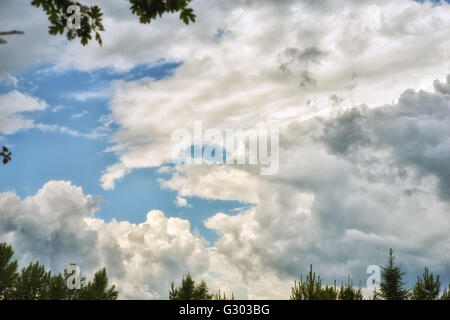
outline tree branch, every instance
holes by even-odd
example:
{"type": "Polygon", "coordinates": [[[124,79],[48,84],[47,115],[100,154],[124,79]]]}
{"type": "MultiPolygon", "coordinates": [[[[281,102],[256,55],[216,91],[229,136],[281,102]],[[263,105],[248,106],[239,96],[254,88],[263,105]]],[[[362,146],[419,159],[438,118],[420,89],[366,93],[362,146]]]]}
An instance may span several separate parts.
{"type": "Polygon", "coordinates": [[[7,35],[20,34],[24,34],[24,32],[23,31],[14,30],[10,31],[0,32],[0,35],[7,35]]]}
{"type": "MultiPolygon", "coordinates": [[[[12,31],[8,31],[0,32],[0,36],[10,35],[19,34],[24,34],[24,32],[23,31],[15,30],[10,30],[12,31]]],[[[2,38],[0,38],[0,44],[4,44],[8,42],[2,38]]]]}

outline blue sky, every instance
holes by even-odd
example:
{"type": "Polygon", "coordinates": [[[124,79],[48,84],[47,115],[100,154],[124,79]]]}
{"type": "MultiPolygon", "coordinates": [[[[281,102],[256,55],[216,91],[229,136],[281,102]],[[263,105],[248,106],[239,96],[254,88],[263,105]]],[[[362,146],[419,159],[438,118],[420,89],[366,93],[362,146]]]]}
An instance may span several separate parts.
{"type": "Polygon", "coordinates": [[[450,280],[449,234],[450,138],[450,1],[376,0],[344,1],[293,1],[196,0],[191,3],[198,19],[187,27],[174,15],[166,15],[148,25],[141,25],[125,0],[102,1],[105,20],[102,48],[93,42],[84,47],[78,42],[48,35],[48,19],[42,11],[29,5],[29,0],[0,1],[0,30],[24,29],[26,34],[5,37],[9,43],[0,45],[0,142],[12,151],[12,161],[0,169],[0,241],[12,243],[21,266],[37,259],[58,273],[71,261],[77,262],[86,274],[106,265],[111,279],[120,288],[121,298],[166,299],[169,284],[189,271],[197,279],[205,279],[213,291],[220,289],[243,299],[288,298],[293,281],[312,264],[327,284],[351,278],[365,285],[367,266],[383,264],[390,247],[408,274],[407,283],[412,284],[425,266],[440,274],[443,284],[450,280]],[[169,138],[176,128],[190,129],[200,120],[206,129],[280,129],[279,171],[270,177],[261,175],[258,167],[249,165],[181,164],[163,174],[160,167],[171,161],[169,138]],[[94,220],[90,195],[99,199],[94,220]],[[177,195],[187,199],[188,207],[177,206],[177,195]],[[11,127],[4,119],[18,122],[11,127]]]}
{"type": "MultiPolygon", "coordinates": [[[[21,198],[35,194],[48,180],[67,180],[83,187],[84,192],[101,197],[100,208],[96,216],[108,221],[114,218],[119,221],[129,221],[133,223],[140,223],[146,221],[146,213],[151,210],[159,210],[166,212],[168,216],[189,219],[192,231],[197,231],[211,243],[217,240],[217,234],[204,226],[203,220],[218,212],[233,213],[232,209],[249,206],[236,201],[207,200],[196,197],[188,199],[189,207],[177,207],[175,202],[177,194],[175,191],[161,189],[157,180],[168,175],[158,173],[157,169],[137,169],[116,184],[115,189],[106,191],[101,188],[99,180],[105,168],[117,161],[113,152],[104,152],[110,144],[107,136],[98,138],[76,137],[58,132],[44,131],[36,128],[4,137],[3,144],[8,145],[13,153],[14,160],[2,172],[2,180],[9,182],[0,184],[0,192],[15,191],[21,198]]],[[[109,68],[99,69],[87,72],[72,70],[61,72],[54,72],[51,65],[42,65],[13,75],[19,80],[17,88],[9,86],[0,86],[0,95],[14,89],[43,100],[49,105],[45,111],[34,111],[27,114],[38,123],[62,126],[81,133],[89,134],[102,125],[102,120],[109,115],[108,102],[109,104],[108,89],[112,82],[117,80],[130,81],[147,77],[157,80],[169,76],[181,63],[165,63],[155,66],[139,65],[126,72],[120,73],[109,68]]],[[[118,128],[112,123],[104,133],[111,134],[118,128]]]]}

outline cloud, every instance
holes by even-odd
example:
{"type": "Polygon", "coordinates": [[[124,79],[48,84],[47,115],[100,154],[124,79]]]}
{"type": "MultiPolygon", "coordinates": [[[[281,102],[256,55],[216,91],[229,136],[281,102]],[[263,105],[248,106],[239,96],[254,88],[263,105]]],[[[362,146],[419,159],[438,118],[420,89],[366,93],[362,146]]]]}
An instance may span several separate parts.
{"type": "Polygon", "coordinates": [[[280,173],[268,181],[260,176],[258,183],[258,202],[256,207],[237,215],[218,214],[206,220],[206,225],[221,235],[215,245],[218,251],[228,257],[231,264],[249,279],[257,275],[261,266],[275,270],[280,279],[295,276],[303,266],[312,263],[324,279],[341,279],[345,273],[359,280],[366,280],[365,269],[368,265],[384,263],[387,250],[393,247],[412,282],[426,265],[448,281],[450,260],[441,255],[450,249],[448,209],[449,205],[448,178],[450,154],[448,149],[450,133],[446,124],[450,115],[450,96],[446,94],[407,90],[395,104],[370,109],[364,106],[352,109],[335,116],[291,123],[282,133],[280,139],[284,157],[280,161],[280,173]]]}
{"type": "Polygon", "coordinates": [[[327,284],[350,276],[365,283],[367,266],[384,263],[387,250],[392,246],[411,282],[426,266],[441,275],[443,283],[450,279],[448,256],[441,254],[450,250],[448,210],[449,206],[447,173],[450,154],[447,149],[450,133],[447,125],[450,112],[450,96],[438,90],[431,92],[406,90],[397,103],[372,108],[362,105],[337,114],[292,121],[281,130],[280,173],[271,177],[261,176],[250,166],[180,165],[167,172],[171,177],[160,181],[162,186],[178,192],[178,198],[196,196],[209,199],[241,200],[255,205],[233,214],[218,213],[204,221],[207,227],[217,232],[219,238],[211,248],[199,235],[191,232],[188,220],[167,217],[160,211],[150,211],[145,222],[140,224],[113,221],[107,222],[94,216],[97,206],[92,198],[68,182],[49,182],[35,195],[22,200],[13,193],[0,194],[0,232],[2,239],[14,243],[23,262],[35,256],[52,266],[61,268],[65,261],[78,257],[87,272],[104,265],[110,270],[111,278],[119,287],[123,298],[166,298],[169,281],[178,279],[184,272],[191,271],[196,278],[204,278],[215,289],[225,289],[243,298],[288,298],[291,282],[312,263],[327,284]]]}
{"type": "Polygon", "coordinates": [[[1,74],[0,72],[0,85],[10,87],[17,88],[19,81],[16,77],[11,74],[7,73],[1,74]]]}
{"type": "Polygon", "coordinates": [[[255,203],[258,201],[257,190],[257,180],[249,174],[241,170],[231,168],[227,166],[204,166],[192,165],[186,166],[178,167],[168,180],[160,179],[159,181],[162,188],[178,191],[179,195],[183,197],[198,196],[205,199],[232,200],[236,200],[249,203],[255,203]]]}
{"type": "Polygon", "coordinates": [[[116,164],[107,168],[106,172],[104,172],[101,178],[101,183],[102,187],[106,190],[110,190],[114,188],[115,186],[115,181],[122,179],[130,170],[126,168],[120,164],[116,164]]]}
{"type": "Polygon", "coordinates": [[[97,237],[95,232],[88,230],[85,218],[92,217],[97,209],[97,204],[91,195],[84,195],[81,188],[73,186],[70,182],[60,181],[49,181],[34,195],[21,200],[14,192],[0,193],[0,237],[12,244],[22,265],[31,261],[38,260],[55,270],[62,271],[69,262],[76,262],[85,270],[90,270],[100,263],[98,254],[89,248],[96,247],[97,237]]]}
{"type": "Polygon", "coordinates": [[[170,138],[173,131],[180,128],[192,130],[192,122],[202,120],[204,128],[216,129],[285,126],[291,121],[329,114],[363,103],[371,107],[390,103],[408,88],[432,90],[432,80],[444,77],[446,72],[442,67],[448,63],[447,48],[450,44],[448,36],[450,5],[443,5],[438,8],[411,1],[355,1],[338,3],[329,1],[313,4],[309,1],[264,1],[258,5],[252,1],[232,1],[224,3],[197,1],[199,22],[189,27],[179,26],[170,18],[160,20],[149,30],[134,33],[140,38],[133,40],[133,54],[121,55],[118,45],[129,40],[122,37],[133,24],[126,18],[110,28],[119,29],[104,48],[84,51],[84,61],[72,60],[81,68],[95,68],[96,63],[114,65],[112,57],[124,64],[118,69],[144,61],[155,61],[161,56],[166,60],[183,61],[170,77],[157,81],[146,78],[128,82],[115,82],[111,89],[111,114],[119,128],[112,140],[114,144],[109,150],[116,153],[120,166],[129,172],[134,169],[161,166],[170,162],[173,145],[170,138]],[[373,14],[380,18],[378,22],[366,28],[367,14],[373,14]],[[227,35],[219,38],[214,37],[217,27],[227,31],[227,35]],[[158,36],[171,30],[173,36],[169,41],[158,36]],[[150,49],[143,44],[155,43],[150,49]],[[430,46],[437,50],[426,50],[430,46]],[[179,35],[183,40],[177,41],[179,35]]]}
{"type": "Polygon", "coordinates": [[[85,102],[89,100],[106,99],[108,98],[108,94],[107,90],[103,89],[96,89],[98,90],[88,91],[75,92],[68,94],[64,95],[65,98],[70,99],[74,99],[81,102],[85,102]]]}
{"type": "Polygon", "coordinates": [[[188,203],[187,199],[183,198],[179,196],[177,196],[176,199],[175,203],[177,207],[186,207],[191,206],[188,203]]]}
{"type": "MultiPolygon", "coordinates": [[[[188,221],[165,217],[161,211],[151,211],[143,224],[95,219],[88,203],[69,210],[80,235],[66,225],[59,236],[52,236],[60,226],[50,218],[53,210],[66,197],[77,195],[80,203],[87,203],[86,196],[80,192],[68,192],[49,202],[50,193],[39,191],[44,201],[37,204],[36,196],[22,200],[12,193],[2,194],[2,235],[17,244],[20,255],[47,258],[49,262],[71,259],[56,247],[52,252],[44,250],[56,245],[75,241],[74,249],[63,251],[87,258],[83,264],[87,270],[103,264],[112,270],[112,278],[123,290],[123,297],[166,298],[169,282],[188,270],[210,282],[214,288],[224,287],[245,298],[288,298],[290,284],[311,262],[326,281],[345,279],[347,275],[364,282],[367,265],[384,263],[387,250],[392,246],[412,281],[425,265],[442,276],[443,282],[450,280],[449,239],[449,99],[449,81],[442,81],[447,72],[450,22],[450,6],[446,4],[438,7],[407,0],[389,1],[205,1],[194,1],[199,19],[193,26],[183,26],[175,16],[168,16],[149,26],[139,25],[123,3],[105,2],[106,29],[103,49],[92,46],[83,49],[76,42],[59,48],[59,53],[43,51],[55,64],[55,70],[112,67],[117,71],[128,70],[138,63],[154,63],[160,59],[182,62],[172,75],[159,81],[148,78],[128,82],[116,81],[111,88],[111,121],[119,126],[108,149],[117,155],[117,163],[105,169],[100,182],[107,191],[134,169],[166,166],[171,161],[172,131],[181,128],[191,130],[194,121],[201,120],[205,129],[280,127],[280,172],[276,176],[264,177],[252,166],[181,165],[172,170],[163,170],[170,175],[160,181],[161,186],[177,192],[180,198],[199,196],[206,199],[237,200],[253,204],[248,210],[234,214],[218,213],[204,221],[206,226],[219,234],[219,240],[209,248],[200,237],[191,233],[188,221]],[[225,37],[216,37],[218,29],[227,30],[225,37]],[[47,239],[45,243],[33,245],[36,238],[47,239]],[[27,201],[35,205],[31,212],[27,201]],[[26,251],[29,242],[33,252],[26,251]],[[279,66],[287,63],[284,72],[279,66]]],[[[12,56],[22,40],[16,38],[5,54],[12,68],[20,57],[12,56]]],[[[46,31],[46,22],[40,25],[46,31]]]]}
{"type": "Polygon", "coordinates": [[[1,115],[0,122],[0,131],[4,134],[12,134],[21,130],[28,129],[34,127],[35,125],[33,120],[26,117],[25,114],[27,112],[44,110],[47,106],[46,102],[14,90],[6,94],[0,95],[0,111],[1,115]]]}
{"type": "Polygon", "coordinates": [[[62,105],[58,105],[51,109],[52,112],[56,113],[60,111],[65,109],[66,107],[62,105]]]}
{"type": "Polygon", "coordinates": [[[208,267],[208,249],[204,247],[205,241],[191,234],[188,221],[174,218],[166,218],[161,211],[149,211],[146,222],[137,225],[126,222],[118,222],[114,220],[108,223],[93,216],[99,207],[92,196],[83,194],[82,189],[64,181],[49,181],[35,195],[22,199],[12,192],[0,193],[0,239],[12,244],[22,266],[36,259],[59,273],[71,262],[77,263],[85,274],[90,274],[101,266],[107,266],[111,281],[117,283],[123,298],[152,298],[167,297],[170,282],[189,269],[195,274],[204,272],[208,267]]]}
{"type": "MultiPolygon", "coordinates": [[[[0,96],[0,112],[1,116],[0,121],[0,133],[10,135],[23,130],[27,130],[35,128],[43,131],[54,132],[65,134],[75,137],[81,137],[89,139],[97,139],[106,137],[109,133],[108,122],[92,130],[88,133],[84,133],[56,124],[37,123],[32,119],[32,115],[29,113],[41,111],[48,109],[48,104],[43,100],[15,90],[14,90],[0,96]]],[[[72,115],[73,120],[74,119],[80,118],[87,114],[86,110],[80,113],[72,115]]],[[[63,108],[63,106],[58,106],[50,110],[53,112],[57,112],[63,108]]]]}
{"type": "Polygon", "coordinates": [[[79,137],[93,140],[105,138],[108,134],[108,129],[103,127],[98,127],[92,130],[88,133],[79,132],[79,131],[71,129],[67,127],[54,124],[45,124],[39,123],[34,126],[35,128],[45,132],[51,132],[69,135],[70,136],[79,138],[79,137]]]}
{"type": "Polygon", "coordinates": [[[8,43],[2,45],[2,58],[0,62],[0,70],[11,73],[19,71],[45,63],[52,63],[61,50],[63,50],[65,42],[62,38],[53,37],[48,34],[48,21],[46,16],[41,9],[33,8],[27,0],[19,0],[18,1],[2,2],[0,6],[0,19],[2,22],[2,31],[11,30],[20,30],[26,33],[22,35],[18,35],[8,36],[8,43]]]}
{"type": "Polygon", "coordinates": [[[88,114],[89,114],[89,112],[85,110],[79,113],[73,114],[71,116],[72,119],[78,119],[83,117],[88,114]]]}
{"type": "MultiPolygon", "coordinates": [[[[247,288],[240,284],[240,275],[231,268],[224,257],[216,253],[214,248],[208,248],[205,240],[191,232],[189,221],[177,218],[167,218],[162,211],[155,210],[149,211],[145,222],[138,224],[113,220],[108,222],[95,217],[95,213],[98,209],[98,202],[90,195],[84,194],[82,189],[67,181],[49,181],[34,195],[21,199],[13,192],[0,193],[0,241],[6,241],[13,246],[21,267],[37,259],[55,272],[61,272],[71,262],[79,265],[84,275],[91,276],[97,269],[106,265],[110,281],[118,286],[121,299],[150,299],[167,298],[171,281],[179,281],[184,273],[191,272],[195,279],[205,278],[213,290],[220,288],[229,292],[233,290],[238,297],[246,298],[248,294],[247,288]]],[[[262,281],[258,286],[263,286],[262,281]]]]}

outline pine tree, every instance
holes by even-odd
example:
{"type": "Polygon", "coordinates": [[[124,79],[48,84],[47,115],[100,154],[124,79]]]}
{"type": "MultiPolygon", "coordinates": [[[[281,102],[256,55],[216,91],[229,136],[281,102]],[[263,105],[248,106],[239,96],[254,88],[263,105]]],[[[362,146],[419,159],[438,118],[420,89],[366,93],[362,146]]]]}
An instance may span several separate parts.
{"type": "Polygon", "coordinates": [[[335,300],[337,296],[337,292],[335,288],[326,286],[325,288],[322,288],[322,283],[319,275],[316,278],[316,274],[313,270],[312,265],[310,265],[310,270],[304,283],[303,276],[300,277],[300,281],[298,284],[294,280],[294,286],[291,290],[291,295],[290,300],[335,300]]]}
{"type": "Polygon", "coordinates": [[[115,290],[115,285],[109,286],[109,282],[106,271],[106,268],[105,268],[95,273],[93,281],[89,281],[87,285],[82,287],[81,288],[79,293],[78,298],[82,300],[116,300],[118,296],[118,291],[115,290]]]}
{"type": "Polygon", "coordinates": [[[67,282],[61,274],[60,274],[49,277],[48,290],[47,294],[45,298],[51,300],[69,300],[69,290],[67,286],[67,282]]]}
{"type": "Polygon", "coordinates": [[[338,299],[341,300],[363,300],[363,296],[362,294],[361,287],[355,288],[353,286],[353,282],[349,276],[347,283],[346,285],[342,284],[338,294],[338,299]]]}
{"type": "Polygon", "coordinates": [[[15,291],[13,295],[14,299],[19,300],[38,300],[47,299],[48,295],[49,286],[50,272],[46,270],[44,266],[39,264],[39,261],[34,263],[30,263],[28,267],[22,269],[21,273],[17,279],[14,285],[15,287],[15,291]]]}
{"type": "Polygon", "coordinates": [[[418,277],[415,285],[413,289],[413,294],[412,299],[417,300],[434,300],[439,297],[440,289],[440,278],[438,274],[435,279],[433,273],[429,273],[428,267],[427,269],[426,266],[422,277],[418,277]]]}
{"type": "Polygon", "coordinates": [[[382,267],[381,276],[381,282],[380,286],[381,288],[380,297],[386,300],[404,300],[408,299],[409,293],[404,287],[403,276],[404,278],[405,273],[401,271],[401,267],[395,263],[395,259],[392,248],[389,251],[388,261],[385,267],[382,267]]]}
{"type": "Polygon", "coordinates": [[[191,277],[190,273],[183,276],[181,283],[179,287],[175,287],[174,281],[171,284],[171,288],[169,292],[169,300],[213,300],[213,295],[209,293],[208,288],[206,284],[203,280],[197,286],[195,281],[191,277]]]}
{"type": "Polygon", "coordinates": [[[194,300],[211,300],[213,297],[213,295],[209,294],[207,284],[202,280],[200,284],[195,288],[194,293],[194,300]]]}
{"type": "Polygon", "coordinates": [[[380,300],[380,298],[381,294],[378,292],[376,288],[375,289],[373,292],[373,295],[371,300],[380,300]]]}
{"type": "Polygon", "coordinates": [[[176,288],[174,282],[171,283],[171,288],[169,294],[169,299],[172,300],[193,300],[194,293],[195,287],[195,283],[190,274],[189,272],[188,274],[184,275],[182,279],[181,284],[178,288],[176,288]]]}
{"type": "Polygon", "coordinates": [[[338,291],[336,288],[336,279],[334,282],[334,286],[325,286],[325,288],[322,287],[320,295],[319,300],[337,300],[338,298],[338,291]]]}
{"type": "Polygon", "coordinates": [[[441,296],[440,300],[450,300],[450,283],[448,287],[449,288],[445,288],[441,296]]]}
{"type": "Polygon", "coordinates": [[[219,291],[218,289],[218,292],[213,296],[213,300],[235,300],[234,295],[234,293],[232,293],[232,295],[229,299],[224,291],[223,295],[222,296],[220,289],[219,291]]]}
{"type": "Polygon", "coordinates": [[[12,261],[11,260],[14,254],[13,248],[5,243],[0,243],[0,300],[6,299],[10,299],[12,294],[14,284],[18,276],[17,269],[18,265],[16,260],[12,261]]]}
{"type": "MultiPolygon", "coordinates": [[[[86,278],[81,275],[80,282],[80,289],[68,289],[67,282],[71,275],[64,269],[64,275],[58,274],[52,276],[50,271],[47,271],[45,267],[37,262],[33,263],[22,269],[20,274],[17,273],[17,261],[11,261],[14,252],[11,246],[4,243],[0,243],[0,300],[8,299],[25,300],[76,300],[80,299],[91,300],[113,300],[117,299],[118,295],[114,285],[110,286],[105,268],[95,273],[93,281],[85,285],[86,278]]],[[[205,295],[204,287],[200,286],[198,292],[199,295],[205,295]]]]}

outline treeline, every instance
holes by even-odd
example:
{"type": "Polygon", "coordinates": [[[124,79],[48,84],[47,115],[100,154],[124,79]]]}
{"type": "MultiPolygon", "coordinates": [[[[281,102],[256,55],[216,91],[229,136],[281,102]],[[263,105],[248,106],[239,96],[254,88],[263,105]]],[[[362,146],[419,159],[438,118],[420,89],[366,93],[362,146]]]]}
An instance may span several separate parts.
{"type": "Polygon", "coordinates": [[[118,296],[118,292],[114,285],[110,286],[105,268],[100,270],[94,274],[92,281],[86,282],[86,277],[80,276],[78,288],[69,289],[68,282],[72,280],[68,278],[74,275],[69,273],[66,268],[63,275],[59,274],[52,275],[51,271],[47,271],[45,267],[38,262],[32,263],[18,272],[18,265],[17,260],[12,260],[14,253],[13,248],[5,243],[0,243],[0,300],[115,300],[118,296]]]}
{"type": "MultiPolygon", "coordinates": [[[[38,262],[32,263],[18,272],[18,264],[16,260],[12,260],[14,253],[13,248],[5,243],[0,243],[0,300],[117,300],[118,292],[114,285],[109,284],[106,269],[104,268],[95,273],[93,279],[87,283],[85,277],[80,276],[77,288],[69,288],[73,274],[66,269],[63,274],[53,274],[38,262]]],[[[379,300],[450,300],[450,284],[441,292],[440,276],[432,273],[426,268],[421,276],[418,276],[415,285],[411,288],[406,288],[404,278],[405,274],[395,260],[392,249],[390,249],[386,265],[381,268],[381,278],[380,289],[374,291],[370,299],[379,300]]],[[[306,277],[300,276],[300,282],[294,281],[294,285],[291,289],[290,300],[364,300],[361,285],[356,288],[350,278],[338,288],[335,280],[333,286],[323,286],[321,277],[314,272],[311,264],[310,270],[306,277]]],[[[169,300],[234,300],[234,293],[229,296],[222,292],[211,293],[205,281],[195,282],[189,273],[183,276],[181,282],[177,287],[173,281],[169,290],[169,300]]]]}
{"type": "MultiPolygon", "coordinates": [[[[369,299],[378,300],[450,300],[450,285],[441,292],[440,276],[429,272],[427,267],[422,275],[417,277],[417,280],[413,288],[406,288],[404,278],[406,273],[402,271],[401,266],[395,262],[395,258],[392,249],[390,249],[386,265],[381,268],[381,279],[379,291],[375,290],[372,297],[369,299]]],[[[334,281],[334,286],[323,286],[320,278],[312,269],[310,265],[310,271],[304,281],[302,275],[298,284],[294,281],[294,286],[291,290],[291,300],[363,300],[362,288],[353,286],[353,281],[349,278],[346,284],[342,284],[338,290],[336,287],[336,281],[334,281]]]]}
{"type": "Polygon", "coordinates": [[[169,293],[169,300],[234,300],[234,294],[231,295],[231,297],[227,297],[226,293],[221,294],[220,289],[217,293],[213,294],[210,293],[206,283],[203,279],[200,283],[198,283],[192,279],[191,275],[189,273],[183,276],[181,283],[177,288],[174,282],[171,283],[171,287],[169,293]]]}
{"type": "MultiPolygon", "coordinates": [[[[386,265],[381,268],[381,276],[380,289],[374,291],[370,299],[377,300],[450,300],[450,285],[441,292],[440,276],[432,274],[426,267],[422,276],[418,276],[417,280],[413,288],[409,289],[405,288],[404,276],[406,275],[395,261],[392,249],[390,249],[386,265]]],[[[291,289],[290,300],[364,300],[361,285],[356,288],[350,278],[338,288],[335,280],[333,286],[323,285],[321,277],[314,272],[311,264],[310,270],[306,277],[300,276],[300,282],[294,281],[294,285],[291,289]]],[[[173,282],[169,293],[170,300],[210,300],[218,297],[208,294],[208,289],[204,280],[197,286],[189,274],[184,276],[180,286],[176,288],[173,282]]]]}

